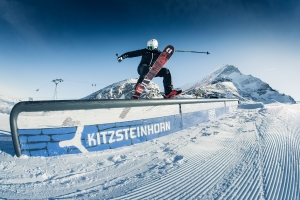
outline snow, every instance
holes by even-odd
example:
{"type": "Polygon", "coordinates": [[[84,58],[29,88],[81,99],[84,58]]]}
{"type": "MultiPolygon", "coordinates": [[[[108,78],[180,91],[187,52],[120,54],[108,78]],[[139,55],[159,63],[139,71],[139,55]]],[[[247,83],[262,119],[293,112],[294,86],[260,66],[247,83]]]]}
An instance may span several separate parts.
{"type": "Polygon", "coordinates": [[[10,132],[9,116],[10,115],[6,114],[0,113],[0,131],[5,132],[10,132]]]}
{"type": "MultiPolygon", "coordinates": [[[[17,199],[73,198],[84,199],[107,199],[111,198],[122,199],[230,199],[300,199],[300,143],[300,104],[284,104],[275,102],[256,108],[252,106],[260,103],[245,103],[244,109],[240,108],[225,116],[182,131],[153,140],[131,146],[97,152],[49,157],[31,157],[23,156],[19,158],[15,157],[11,138],[8,132],[9,114],[0,114],[0,198],[17,199]]],[[[46,124],[50,123],[41,115],[39,120],[46,124]]]]}
{"type": "Polygon", "coordinates": [[[20,100],[13,99],[2,95],[0,95],[0,113],[2,113],[9,114],[11,110],[14,105],[15,104],[19,102],[20,100]]]}

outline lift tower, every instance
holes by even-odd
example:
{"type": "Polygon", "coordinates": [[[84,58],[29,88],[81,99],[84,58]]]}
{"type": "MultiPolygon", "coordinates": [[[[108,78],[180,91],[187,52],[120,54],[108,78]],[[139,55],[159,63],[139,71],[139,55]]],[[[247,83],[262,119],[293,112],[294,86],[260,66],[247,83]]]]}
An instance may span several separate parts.
{"type": "Polygon", "coordinates": [[[61,79],[55,79],[51,81],[55,83],[55,89],[53,99],[56,100],[57,100],[57,87],[58,83],[63,82],[63,80],[61,79]]]}

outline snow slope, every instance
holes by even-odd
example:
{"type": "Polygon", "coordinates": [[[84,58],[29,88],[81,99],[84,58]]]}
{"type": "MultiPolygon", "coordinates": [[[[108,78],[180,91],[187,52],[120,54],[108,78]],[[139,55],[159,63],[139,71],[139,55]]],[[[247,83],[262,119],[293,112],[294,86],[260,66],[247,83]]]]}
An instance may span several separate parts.
{"type": "MultiPolygon", "coordinates": [[[[135,86],[137,82],[137,79],[127,79],[110,85],[91,94],[86,97],[82,98],[84,99],[131,99],[135,86]]],[[[159,87],[156,83],[152,82],[150,82],[147,87],[145,91],[141,94],[140,98],[147,98],[145,99],[154,98],[163,98],[161,94],[159,93],[161,92],[159,87]]]]}
{"type": "Polygon", "coordinates": [[[9,116],[9,115],[1,113],[0,114],[0,132],[1,130],[6,132],[10,132],[9,116]]]}
{"type": "Polygon", "coordinates": [[[21,100],[18,100],[14,99],[4,96],[0,95],[0,113],[10,114],[10,112],[13,106],[21,100]]]}
{"type": "Polygon", "coordinates": [[[202,97],[209,98],[210,98],[213,96],[215,96],[219,98],[236,98],[242,100],[246,100],[238,93],[238,89],[236,88],[232,82],[217,82],[219,83],[212,84],[198,88],[196,88],[188,93],[191,94],[197,94],[202,97]]]}
{"type": "Polygon", "coordinates": [[[157,139],[136,145],[112,150],[84,154],[49,157],[15,157],[10,137],[0,126],[0,198],[18,199],[22,198],[31,199],[59,198],[98,199],[107,199],[111,198],[122,199],[239,199],[300,199],[300,178],[300,104],[288,104],[272,103],[256,109],[240,109],[224,117],[157,139]]]}

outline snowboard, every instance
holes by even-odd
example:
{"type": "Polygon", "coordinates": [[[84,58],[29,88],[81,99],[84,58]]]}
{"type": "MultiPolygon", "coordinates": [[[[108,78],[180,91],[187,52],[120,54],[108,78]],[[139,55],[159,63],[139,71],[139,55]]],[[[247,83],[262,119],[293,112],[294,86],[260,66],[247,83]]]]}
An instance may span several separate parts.
{"type": "Polygon", "coordinates": [[[132,97],[134,99],[139,99],[140,96],[150,82],[157,74],[162,68],[174,53],[174,48],[172,45],[168,45],[162,52],[157,59],[147,74],[142,82],[138,84],[132,97]]]}

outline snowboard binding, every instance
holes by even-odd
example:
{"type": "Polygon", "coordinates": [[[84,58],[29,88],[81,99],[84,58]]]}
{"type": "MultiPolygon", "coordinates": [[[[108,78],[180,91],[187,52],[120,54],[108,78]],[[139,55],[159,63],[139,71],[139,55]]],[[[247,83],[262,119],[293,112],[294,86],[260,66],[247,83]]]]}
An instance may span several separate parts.
{"type": "Polygon", "coordinates": [[[164,98],[169,99],[174,98],[180,94],[181,92],[182,94],[182,90],[180,89],[174,89],[176,90],[172,90],[169,94],[165,95],[164,94],[164,98]]]}

